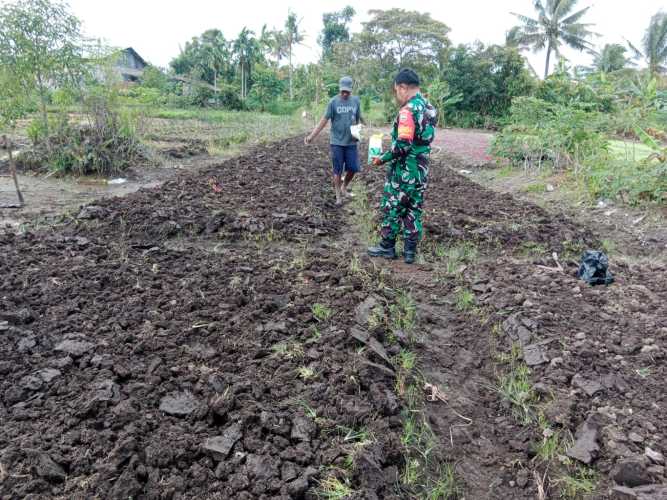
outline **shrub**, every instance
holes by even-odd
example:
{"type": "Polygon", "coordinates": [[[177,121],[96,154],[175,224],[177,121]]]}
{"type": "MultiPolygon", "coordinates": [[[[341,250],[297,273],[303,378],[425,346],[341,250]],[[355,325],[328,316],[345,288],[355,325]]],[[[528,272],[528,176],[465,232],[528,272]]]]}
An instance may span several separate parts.
{"type": "Polygon", "coordinates": [[[59,174],[94,175],[116,175],[145,157],[144,151],[137,137],[136,128],[136,118],[128,112],[119,112],[114,100],[114,96],[97,88],[94,93],[87,96],[84,102],[84,124],[72,122],[66,113],[62,113],[46,128],[41,120],[34,121],[29,127],[28,133],[35,146],[32,150],[21,155],[19,161],[26,167],[49,169],[59,174]]]}

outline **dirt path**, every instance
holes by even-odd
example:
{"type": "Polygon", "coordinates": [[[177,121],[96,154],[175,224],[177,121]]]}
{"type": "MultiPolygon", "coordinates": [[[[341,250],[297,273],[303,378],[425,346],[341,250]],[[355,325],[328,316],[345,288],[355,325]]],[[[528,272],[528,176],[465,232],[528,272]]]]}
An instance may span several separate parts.
{"type": "Polygon", "coordinates": [[[609,288],[591,289],[575,279],[571,262],[585,246],[597,246],[597,236],[567,217],[483,188],[455,172],[455,159],[434,160],[428,197],[426,237],[419,266],[370,261],[350,235],[354,223],[362,236],[370,227],[383,172],[369,169],[360,182],[360,197],[341,211],[332,205],[325,144],[306,150],[297,138],[174,178],[157,187],[98,202],[45,231],[0,235],[0,400],[0,497],[5,498],[414,498],[429,493],[435,498],[518,498],[610,498],[617,482],[629,486],[664,484],[665,425],[666,268],[648,261],[613,267],[618,282],[609,288]],[[424,382],[437,387],[443,397],[427,400],[424,382]],[[557,252],[564,269],[558,271],[551,252],[557,252]]]}

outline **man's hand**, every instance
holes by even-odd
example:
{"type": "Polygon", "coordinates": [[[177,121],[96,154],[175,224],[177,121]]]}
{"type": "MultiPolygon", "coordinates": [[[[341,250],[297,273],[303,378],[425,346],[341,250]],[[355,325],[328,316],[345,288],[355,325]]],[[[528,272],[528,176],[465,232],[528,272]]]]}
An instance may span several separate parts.
{"type": "Polygon", "coordinates": [[[372,165],[374,166],[378,166],[382,165],[382,161],[380,157],[373,157],[372,160],[372,165]]]}
{"type": "Polygon", "coordinates": [[[309,145],[312,141],[312,139],[311,135],[307,135],[304,139],[304,143],[305,145],[309,145]]]}

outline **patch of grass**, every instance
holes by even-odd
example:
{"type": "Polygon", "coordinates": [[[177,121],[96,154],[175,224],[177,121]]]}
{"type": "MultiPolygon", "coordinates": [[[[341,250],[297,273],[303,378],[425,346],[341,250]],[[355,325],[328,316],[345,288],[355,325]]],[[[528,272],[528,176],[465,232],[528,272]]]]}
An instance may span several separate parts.
{"type": "Polygon", "coordinates": [[[603,239],[601,242],[602,250],[609,256],[615,253],[617,249],[617,245],[615,241],[607,239],[603,239]]]}
{"type": "Polygon", "coordinates": [[[499,377],[499,392],[502,398],[510,404],[512,413],[516,420],[525,425],[532,423],[535,419],[535,407],[537,398],[532,388],[532,384],[530,380],[530,369],[523,363],[515,363],[511,367],[509,372],[499,377]]]}
{"type": "Polygon", "coordinates": [[[315,375],[315,374],[314,370],[308,367],[302,366],[297,369],[297,373],[300,378],[306,381],[312,379],[315,375]]]}
{"type": "Polygon", "coordinates": [[[465,241],[449,247],[442,245],[436,245],[433,250],[433,254],[436,259],[445,262],[446,266],[446,273],[451,276],[458,274],[463,266],[471,263],[475,261],[478,255],[478,248],[474,243],[465,241]]]}
{"type": "Polygon", "coordinates": [[[470,290],[466,288],[461,287],[457,291],[455,295],[455,302],[456,308],[460,311],[469,311],[473,308],[475,304],[475,300],[474,293],[470,290]]]}
{"type": "Polygon", "coordinates": [[[366,186],[359,182],[355,182],[352,187],[352,191],[355,196],[353,199],[352,206],[354,210],[354,215],[353,220],[358,229],[362,243],[368,246],[377,244],[379,239],[378,233],[378,229],[376,221],[376,211],[370,205],[369,200],[369,196],[366,186]]]}
{"type": "Polygon", "coordinates": [[[445,464],[440,470],[439,474],[436,480],[431,482],[429,485],[427,494],[425,498],[428,500],[455,500],[461,496],[461,489],[455,474],[453,466],[449,464],[445,464]]]}
{"type": "Polygon", "coordinates": [[[563,259],[569,259],[577,261],[580,259],[586,247],[586,246],[582,241],[574,240],[567,240],[562,242],[563,249],[562,256],[563,259]]]}
{"type": "Polygon", "coordinates": [[[317,493],[318,498],[328,500],[342,500],[352,498],[354,491],[347,480],[343,481],[332,475],[321,481],[317,493]]]}
{"type": "Polygon", "coordinates": [[[385,313],[383,305],[378,305],[372,309],[370,314],[368,318],[368,328],[372,330],[384,324],[385,320],[385,313]]]}
{"type": "Polygon", "coordinates": [[[303,409],[306,416],[314,420],[317,420],[318,416],[316,410],[309,405],[306,401],[302,400],[299,401],[299,406],[303,409]]]}
{"type": "Polygon", "coordinates": [[[596,490],[597,480],[597,476],[594,470],[583,466],[577,466],[569,474],[565,474],[553,481],[559,490],[560,498],[573,500],[581,498],[592,493],[596,490]]]}
{"type": "Polygon", "coordinates": [[[520,246],[520,253],[525,256],[534,257],[542,256],[548,252],[548,250],[545,245],[532,241],[525,241],[520,246]]]}
{"type": "Polygon", "coordinates": [[[510,164],[503,166],[501,169],[497,170],[497,177],[500,178],[507,178],[512,176],[517,172],[510,164]]]}
{"type": "Polygon", "coordinates": [[[407,333],[411,332],[415,329],[416,315],[416,306],[414,300],[409,292],[403,290],[399,290],[396,297],[395,303],[389,305],[389,326],[391,330],[402,330],[407,333]]]}
{"type": "Polygon", "coordinates": [[[304,351],[302,345],[296,342],[282,342],[274,345],[271,349],[274,353],[287,359],[301,359],[304,355],[304,351]]]}
{"type": "Polygon", "coordinates": [[[331,318],[333,314],[332,310],[327,306],[320,303],[316,303],[311,307],[311,311],[316,320],[320,322],[324,322],[331,318]]]}
{"type": "Polygon", "coordinates": [[[546,192],[546,185],[545,183],[537,182],[539,183],[534,183],[526,186],[521,189],[523,192],[527,193],[538,194],[546,192]]]}
{"type": "Polygon", "coordinates": [[[310,338],[315,341],[317,341],[322,338],[321,337],[322,335],[319,329],[315,326],[314,325],[311,329],[311,336],[310,338]]]}

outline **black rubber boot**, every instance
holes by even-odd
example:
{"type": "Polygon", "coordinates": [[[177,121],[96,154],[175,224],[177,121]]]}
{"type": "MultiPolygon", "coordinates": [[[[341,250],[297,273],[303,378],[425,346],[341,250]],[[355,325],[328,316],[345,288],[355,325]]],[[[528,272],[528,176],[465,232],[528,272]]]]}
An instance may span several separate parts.
{"type": "Polygon", "coordinates": [[[417,241],[405,240],[404,245],[404,257],[405,263],[409,264],[413,264],[415,260],[416,255],[417,241]]]}
{"type": "Polygon", "coordinates": [[[378,246],[368,248],[367,252],[370,257],[382,257],[386,259],[396,259],[395,240],[383,239],[378,246]]]}

